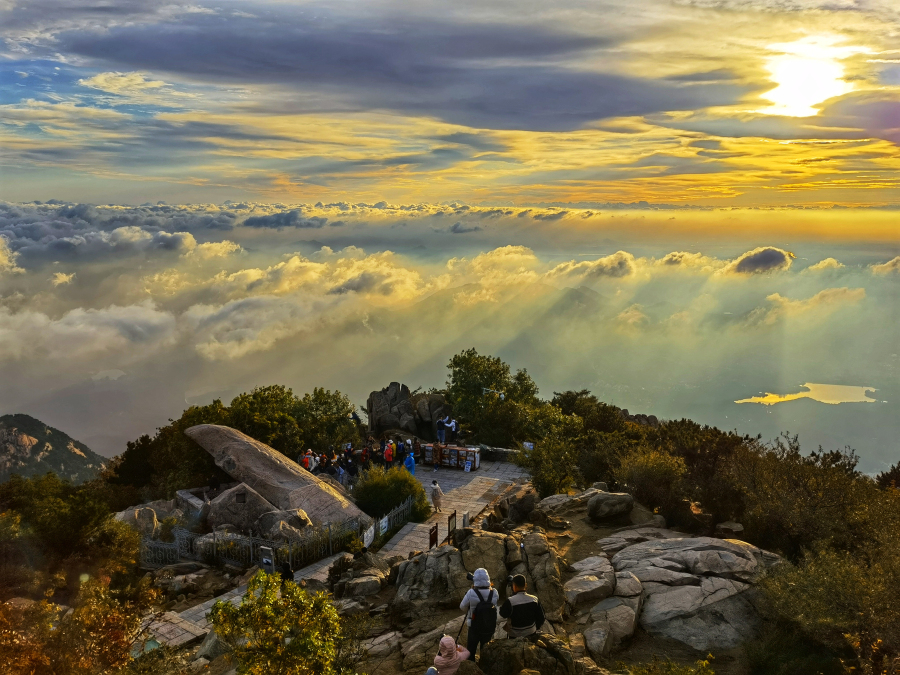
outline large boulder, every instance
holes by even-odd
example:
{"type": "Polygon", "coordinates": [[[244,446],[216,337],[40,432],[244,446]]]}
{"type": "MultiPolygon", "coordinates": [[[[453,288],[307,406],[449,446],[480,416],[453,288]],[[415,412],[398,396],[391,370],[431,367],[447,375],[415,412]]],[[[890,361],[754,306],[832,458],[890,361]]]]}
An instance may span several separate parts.
{"type": "MultiPolygon", "coordinates": [[[[504,535],[476,530],[473,534],[464,540],[460,545],[462,563],[465,569],[471,572],[480,567],[486,568],[496,588],[501,589],[505,586],[505,581],[508,573],[506,563],[507,541],[508,537],[504,535]]],[[[518,548],[513,541],[511,548],[518,548]]]]}
{"type": "Polygon", "coordinates": [[[417,424],[414,415],[410,413],[402,413],[399,419],[399,428],[404,431],[413,434],[417,434],[417,424]]]}
{"type": "Polygon", "coordinates": [[[632,529],[622,530],[598,541],[598,543],[605,552],[612,555],[631,545],[647,541],[683,538],[684,534],[663,528],[655,527],[637,527],[632,529]]]}
{"type": "Polygon", "coordinates": [[[416,417],[423,422],[431,422],[431,415],[429,407],[429,402],[427,396],[419,400],[416,405],[416,417]]]}
{"type": "Polygon", "coordinates": [[[591,519],[596,520],[601,520],[620,515],[629,513],[632,509],[634,505],[634,499],[632,495],[625,493],[619,493],[599,492],[591,497],[588,503],[588,514],[591,519]]]}
{"type": "Polygon", "coordinates": [[[694,538],[674,537],[656,531],[656,538],[625,547],[613,557],[612,562],[618,573],[629,572],[642,584],[644,602],[640,615],[640,624],[648,633],[680,641],[699,651],[730,649],[755,636],[761,623],[755,607],[756,596],[752,586],[771,567],[780,563],[780,558],[744,542],[703,537],[694,538]]]}
{"type": "Polygon", "coordinates": [[[530,586],[535,594],[540,598],[546,614],[551,621],[559,621],[566,602],[566,597],[561,579],[559,559],[555,550],[550,546],[545,534],[535,531],[523,537],[525,560],[521,571],[517,569],[509,570],[513,573],[523,573],[530,578],[530,586]]]}
{"type": "Polygon", "coordinates": [[[280,509],[285,510],[302,509],[314,524],[319,525],[328,522],[338,522],[356,517],[366,520],[370,519],[348,499],[334,489],[275,450],[234,429],[225,426],[204,424],[188,428],[184,433],[209,452],[218,466],[253,489],[274,506],[268,510],[280,509]]]}
{"type": "Polygon", "coordinates": [[[575,607],[586,602],[601,600],[612,595],[616,587],[616,574],[609,560],[603,556],[593,556],[578,562],[571,566],[579,573],[564,584],[564,591],[568,604],[575,607]]]}
{"type": "Polygon", "coordinates": [[[159,530],[159,525],[155,511],[151,508],[139,508],[134,511],[135,527],[143,536],[151,538],[156,536],[159,530]]]}
{"type": "Polygon", "coordinates": [[[408,611],[415,606],[423,604],[438,605],[448,607],[458,607],[471,584],[466,577],[467,571],[462,562],[462,554],[456,547],[442,546],[400,563],[397,573],[395,607],[401,611],[408,611]]]}
{"type": "Polygon", "coordinates": [[[213,529],[222,525],[229,524],[246,533],[254,529],[256,534],[266,534],[268,529],[261,531],[256,528],[257,521],[265,514],[276,510],[271,504],[254,490],[242,483],[223,492],[210,502],[210,507],[207,522],[213,529]]]}

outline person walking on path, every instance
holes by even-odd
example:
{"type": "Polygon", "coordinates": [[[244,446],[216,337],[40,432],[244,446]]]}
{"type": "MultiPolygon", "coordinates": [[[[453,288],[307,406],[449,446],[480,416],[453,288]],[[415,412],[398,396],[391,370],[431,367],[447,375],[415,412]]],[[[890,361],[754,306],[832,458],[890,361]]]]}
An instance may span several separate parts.
{"type": "Polygon", "coordinates": [[[473,584],[464,597],[459,608],[467,612],[466,622],[468,626],[467,648],[469,652],[469,660],[474,661],[479,644],[482,648],[491,640],[496,629],[497,617],[497,611],[496,606],[499,600],[499,594],[493,587],[490,581],[489,573],[483,568],[477,568],[473,575],[473,584]]]}
{"type": "Polygon", "coordinates": [[[442,498],[444,495],[437,481],[438,480],[432,480],[432,487],[431,491],[432,501],[436,512],[441,512],[442,498]]]}
{"type": "Polygon", "coordinates": [[[412,455],[408,454],[405,459],[403,463],[404,467],[408,470],[410,474],[415,475],[416,469],[415,461],[412,455]]]}
{"type": "Polygon", "coordinates": [[[442,459],[441,455],[442,449],[440,443],[436,442],[433,444],[433,448],[432,455],[433,453],[434,471],[438,471],[442,459]]]}
{"type": "Polygon", "coordinates": [[[434,659],[434,666],[428,669],[425,675],[456,675],[461,663],[469,658],[470,654],[466,648],[456,644],[456,642],[452,636],[444,635],[441,640],[438,653],[434,659]]]}
{"type": "Polygon", "coordinates": [[[514,594],[506,600],[499,610],[499,616],[509,621],[503,626],[509,637],[524,637],[536,633],[544,623],[545,617],[543,609],[537,597],[526,593],[526,579],[523,574],[513,576],[512,583],[514,594]]]}

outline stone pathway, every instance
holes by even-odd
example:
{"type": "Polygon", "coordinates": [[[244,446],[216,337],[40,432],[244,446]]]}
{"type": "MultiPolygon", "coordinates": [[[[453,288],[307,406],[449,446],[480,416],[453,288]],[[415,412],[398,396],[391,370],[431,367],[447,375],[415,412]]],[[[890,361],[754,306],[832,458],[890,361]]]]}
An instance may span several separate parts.
{"type": "Polygon", "coordinates": [[[151,622],[147,627],[149,632],[158,643],[167,645],[171,647],[178,647],[199,639],[207,634],[209,628],[203,628],[173,612],[166,612],[151,622]]]}
{"type": "Polygon", "coordinates": [[[528,475],[524,469],[508,462],[483,462],[478,470],[467,473],[458,469],[442,468],[435,472],[426,465],[417,465],[416,477],[425,489],[430,499],[432,480],[437,480],[444,494],[441,513],[435,513],[424,523],[407,523],[379,552],[385,555],[397,554],[407,556],[411,551],[428,551],[430,529],[436,523],[438,527],[438,544],[448,537],[448,519],[453,510],[457,511],[457,527],[463,527],[463,512],[468,512],[472,520],[495,498],[513,483],[527,481],[528,475]]]}

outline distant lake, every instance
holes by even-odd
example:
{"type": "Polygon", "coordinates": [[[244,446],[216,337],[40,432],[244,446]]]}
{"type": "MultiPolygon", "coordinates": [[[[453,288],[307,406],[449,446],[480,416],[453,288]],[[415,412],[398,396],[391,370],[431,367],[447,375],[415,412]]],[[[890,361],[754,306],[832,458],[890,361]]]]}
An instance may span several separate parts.
{"type": "Polygon", "coordinates": [[[801,386],[808,391],[782,395],[773,393],[767,393],[763,396],[759,396],[735,401],[737,403],[758,403],[764,405],[772,405],[799,399],[806,398],[829,404],[862,402],[867,403],[877,401],[866,394],[877,390],[873,387],[808,383],[801,386]]]}

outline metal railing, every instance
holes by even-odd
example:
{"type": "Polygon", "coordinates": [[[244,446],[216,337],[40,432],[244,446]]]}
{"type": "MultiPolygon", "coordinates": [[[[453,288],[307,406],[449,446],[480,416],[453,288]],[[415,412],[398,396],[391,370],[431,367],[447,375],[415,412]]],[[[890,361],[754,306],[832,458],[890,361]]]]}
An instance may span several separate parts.
{"type": "Polygon", "coordinates": [[[298,538],[292,541],[272,540],[225,531],[199,534],[180,527],[173,528],[174,542],[165,542],[143,537],[141,545],[141,566],[147,568],[157,568],[187,560],[236,565],[240,567],[250,567],[260,559],[260,547],[270,547],[274,552],[276,566],[288,562],[295,569],[315,562],[347,548],[351,542],[360,536],[362,528],[367,522],[357,517],[337,524],[304,528],[298,538]]]}
{"type": "Polygon", "coordinates": [[[142,541],[140,555],[141,566],[145,568],[159,568],[185,560],[235,565],[248,568],[259,561],[261,547],[270,547],[274,553],[276,566],[288,562],[295,569],[311,564],[347,548],[352,540],[383,536],[388,532],[409,522],[415,501],[411,496],[402,503],[370,525],[368,519],[354,518],[335,524],[304,528],[298,538],[292,541],[272,540],[225,531],[200,534],[178,527],[171,529],[175,542],[165,542],[144,537],[142,541]]]}

